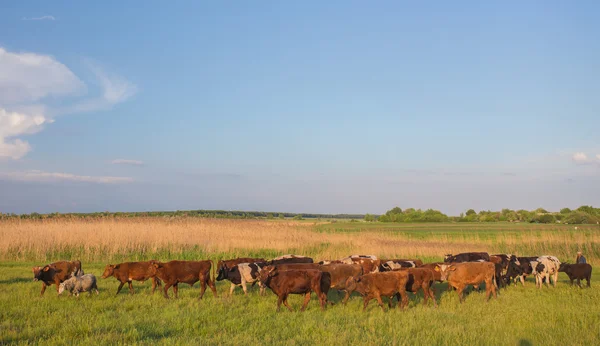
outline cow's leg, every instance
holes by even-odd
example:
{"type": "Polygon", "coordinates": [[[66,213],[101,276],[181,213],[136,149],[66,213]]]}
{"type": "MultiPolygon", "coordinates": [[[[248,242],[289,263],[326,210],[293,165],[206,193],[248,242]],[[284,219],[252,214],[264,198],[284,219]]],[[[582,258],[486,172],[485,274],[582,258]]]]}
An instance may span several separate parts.
{"type": "Polygon", "coordinates": [[[215,283],[210,277],[210,271],[206,276],[206,282],[210,288],[212,292],[214,297],[217,298],[218,296],[215,283]]]}
{"type": "Polygon", "coordinates": [[[243,290],[245,295],[247,296],[247,288],[246,281],[242,279],[241,283],[242,287],[243,290]]]}
{"type": "MultiPolygon", "coordinates": [[[[300,311],[304,312],[310,300],[311,291],[310,293],[310,291],[305,294],[304,301],[302,307],[300,311]]],[[[321,297],[319,297],[319,300],[321,300],[321,297]]]]}
{"type": "Polygon", "coordinates": [[[47,287],[46,283],[44,282],[42,282],[42,287],[41,291],[40,296],[44,296],[43,295],[47,287]]]}
{"type": "Polygon", "coordinates": [[[376,293],[375,297],[379,305],[382,309],[384,312],[385,310],[384,305],[380,294],[378,293],[376,293]]]}
{"type": "Polygon", "coordinates": [[[278,295],[277,310],[278,313],[280,310],[281,305],[283,301],[283,297],[282,295],[278,295]]]}
{"type": "Polygon", "coordinates": [[[134,290],[132,285],[132,281],[128,281],[128,285],[130,293],[131,294],[133,295],[134,294],[134,290]]]}
{"type": "Polygon", "coordinates": [[[463,293],[465,286],[461,285],[456,287],[457,293],[459,298],[459,302],[462,303],[463,303],[464,298],[463,297],[463,293]]]}
{"type": "Polygon", "coordinates": [[[293,310],[288,303],[287,298],[288,298],[288,294],[284,294],[283,300],[283,304],[287,307],[290,312],[293,312],[293,310]]]}
{"type": "MultiPolygon", "coordinates": [[[[206,290],[206,287],[207,285],[205,277],[201,274],[200,277],[200,285],[201,289],[199,299],[203,299],[202,298],[206,290]]],[[[232,293],[231,289],[230,291],[230,295],[232,293]]]]}
{"type": "Polygon", "coordinates": [[[423,301],[423,305],[425,305],[426,307],[429,297],[429,292],[428,294],[429,286],[425,281],[421,287],[423,294],[424,298],[423,301]]]}
{"type": "Polygon", "coordinates": [[[408,304],[408,296],[405,290],[401,290],[399,293],[401,297],[401,302],[399,298],[398,304],[398,306],[402,311],[408,304]]]}
{"type": "Polygon", "coordinates": [[[591,274],[587,276],[586,275],[587,287],[591,287],[590,280],[591,282],[591,274]]]}
{"type": "Polygon", "coordinates": [[[580,282],[581,280],[579,276],[577,279],[577,285],[581,288],[582,287],[580,282]]]}
{"type": "Polygon", "coordinates": [[[54,284],[55,282],[57,294],[58,295],[60,283],[60,280],[57,278],[56,277],[54,284]]]}
{"type": "Polygon", "coordinates": [[[437,308],[437,302],[435,296],[435,292],[433,288],[433,287],[430,286],[429,293],[430,296],[434,303],[434,307],[437,308]]]}
{"type": "Polygon", "coordinates": [[[345,294],[344,299],[343,297],[342,304],[345,305],[346,305],[347,301],[348,301],[350,296],[350,292],[346,291],[345,294]]]}
{"type": "Polygon", "coordinates": [[[124,286],[125,282],[121,282],[117,290],[116,294],[118,295],[123,286],[124,286]]]}
{"type": "Polygon", "coordinates": [[[165,284],[163,288],[163,294],[165,298],[169,299],[168,293],[168,289],[173,285],[169,283],[164,282],[166,283],[165,284]]]}
{"type": "Polygon", "coordinates": [[[154,294],[155,292],[155,290],[157,286],[157,279],[154,277],[152,277],[152,289],[151,293],[154,294]]]}
{"type": "Polygon", "coordinates": [[[232,296],[235,288],[235,284],[231,283],[230,288],[229,295],[232,296]]]}
{"type": "Polygon", "coordinates": [[[178,283],[175,283],[173,286],[174,297],[177,298],[178,298],[178,283]]]}
{"type": "Polygon", "coordinates": [[[549,287],[550,287],[550,274],[548,271],[545,275],[546,281],[546,286],[549,287]]]}
{"type": "Polygon", "coordinates": [[[523,286],[525,285],[525,279],[524,275],[520,275],[522,276],[519,276],[519,278],[523,286]]]}
{"type": "Polygon", "coordinates": [[[552,275],[554,275],[553,280],[553,285],[555,288],[557,283],[558,277],[558,271],[557,271],[552,275]]]}
{"type": "Polygon", "coordinates": [[[367,306],[371,299],[372,299],[370,295],[365,295],[363,298],[363,312],[366,311],[367,306]]]}

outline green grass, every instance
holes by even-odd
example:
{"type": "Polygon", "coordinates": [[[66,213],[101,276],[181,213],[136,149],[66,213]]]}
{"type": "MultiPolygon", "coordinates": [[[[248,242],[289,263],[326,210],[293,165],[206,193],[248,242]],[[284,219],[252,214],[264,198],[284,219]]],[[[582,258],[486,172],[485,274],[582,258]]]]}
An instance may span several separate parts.
{"type": "MultiPolygon", "coordinates": [[[[17,343],[72,344],[156,344],[287,344],[291,345],[406,344],[452,345],[461,344],[504,345],[600,345],[600,291],[595,280],[600,277],[597,273],[593,276],[591,289],[581,289],[569,286],[567,279],[562,273],[557,287],[538,290],[530,278],[526,287],[517,286],[502,290],[498,297],[486,303],[483,293],[472,292],[468,295],[464,304],[460,305],[455,292],[445,292],[446,284],[436,285],[439,307],[423,307],[421,295],[411,297],[409,308],[404,311],[394,310],[383,312],[373,300],[366,313],[362,312],[362,298],[354,295],[346,307],[337,304],[322,312],[314,295],[306,312],[275,312],[277,298],[269,291],[266,297],[259,297],[257,287],[251,290],[248,298],[238,288],[234,297],[225,297],[229,283],[218,283],[219,298],[215,299],[208,290],[202,301],[197,300],[199,292],[198,283],[192,289],[187,285],[180,287],[180,299],[165,300],[160,294],[150,295],[150,283],[133,283],[137,293],[131,297],[125,288],[117,297],[115,293],[118,285],[114,278],[99,279],[100,295],[89,297],[87,293],[78,298],[57,295],[53,285],[43,297],[39,297],[40,283],[32,282],[31,263],[1,262],[0,267],[0,344],[17,343]]],[[[85,271],[100,276],[104,263],[84,264],[85,271]]],[[[290,303],[297,311],[301,304],[300,296],[292,296],[290,303]]],[[[338,295],[330,291],[330,300],[339,301],[338,295]]]]}

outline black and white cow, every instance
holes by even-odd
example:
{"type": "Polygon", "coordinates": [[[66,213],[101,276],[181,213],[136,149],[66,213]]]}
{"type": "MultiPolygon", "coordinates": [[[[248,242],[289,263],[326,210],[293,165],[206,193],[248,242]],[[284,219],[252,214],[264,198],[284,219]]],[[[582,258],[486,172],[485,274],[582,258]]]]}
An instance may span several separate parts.
{"type": "Polygon", "coordinates": [[[264,295],[265,291],[264,285],[260,282],[259,277],[262,267],[266,266],[267,262],[256,262],[254,263],[242,263],[235,265],[228,270],[224,275],[224,279],[225,279],[231,282],[230,292],[230,296],[232,295],[234,290],[236,286],[241,286],[243,290],[245,295],[247,295],[247,284],[251,284],[253,285],[258,282],[260,289],[260,295],[264,295]]]}
{"type": "Polygon", "coordinates": [[[347,257],[340,260],[341,263],[348,264],[353,264],[356,262],[352,260],[355,259],[365,259],[378,260],[377,256],[373,255],[351,255],[347,257]]]}
{"type": "Polygon", "coordinates": [[[506,282],[510,284],[510,280],[515,280],[515,285],[518,278],[524,286],[526,276],[532,275],[533,269],[531,265],[531,261],[535,261],[541,256],[524,257],[520,257],[512,256],[507,270],[506,277],[506,282]]]}
{"type": "Polygon", "coordinates": [[[403,268],[416,268],[417,266],[415,262],[413,261],[387,261],[380,264],[379,272],[380,271],[381,272],[397,270],[403,268]]]}
{"type": "Polygon", "coordinates": [[[536,287],[541,288],[544,280],[545,279],[546,284],[549,288],[550,279],[552,278],[554,288],[555,287],[558,279],[558,271],[560,267],[560,262],[557,257],[553,256],[541,256],[534,261],[531,261],[531,265],[533,269],[531,274],[535,275],[536,281],[536,287]]]}

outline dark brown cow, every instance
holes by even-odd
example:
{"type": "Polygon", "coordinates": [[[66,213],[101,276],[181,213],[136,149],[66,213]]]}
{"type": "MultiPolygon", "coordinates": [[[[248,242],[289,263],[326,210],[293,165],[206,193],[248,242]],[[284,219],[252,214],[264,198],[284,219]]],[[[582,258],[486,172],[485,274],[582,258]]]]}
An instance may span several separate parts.
{"type": "Polygon", "coordinates": [[[269,265],[290,264],[295,263],[314,263],[314,259],[305,256],[288,254],[289,255],[286,255],[280,256],[269,261],[266,263],[269,265]]]}
{"type": "Polygon", "coordinates": [[[422,266],[423,264],[422,260],[418,259],[414,258],[416,259],[381,259],[381,263],[385,263],[386,262],[391,261],[395,263],[408,262],[415,262],[413,263],[418,267],[422,266]]]}
{"type": "Polygon", "coordinates": [[[486,297],[489,300],[492,293],[496,299],[496,279],[495,275],[496,271],[496,267],[494,263],[488,262],[465,262],[467,263],[443,264],[435,268],[435,270],[440,270],[442,279],[448,281],[449,286],[454,287],[457,291],[461,304],[463,301],[463,292],[467,285],[473,285],[477,287],[484,281],[486,285],[486,297]]]}
{"type": "Polygon", "coordinates": [[[587,263],[577,263],[575,264],[561,263],[559,267],[558,272],[565,272],[568,276],[570,280],[571,285],[573,285],[576,278],[577,280],[577,285],[581,288],[581,280],[587,280],[587,287],[591,287],[590,280],[591,282],[592,266],[587,263]]]}
{"type": "Polygon", "coordinates": [[[466,253],[460,253],[456,255],[449,254],[444,256],[444,263],[455,263],[472,262],[480,260],[490,261],[490,255],[486,252],[468,252],[466,253]]]}
{"type": "Polygon", "coordinates": [[[435,308],[437,304],[434,292],[432,288],[435,280],[434,275],[435,270],[430,269],[426,268],[403,268],[394,271],[407,271],[409,275],[408,281],[406,287],[406,291],[411,292],[416,294],[420,288],[423,292],[424,298],[424,305],[426,305],[429,298],[433,300],[435,308]]]}
{"type": "Polygon", "coordinates": [[[262,284],[269,288],[278,296],[277,311],[279,311],[282,303],[291,311],[293,311],[287,301],[289,294],[304,294],[305,298],[302,306],[301,311],[305,310],[310,300],[310,296],[311,292],[315,292],[320,302],[321,309],[325,310],[327,302],[327,296],[331,283],[331,278],[330,274],[319,270],[310,269],[294,270],[281,270],[275,266],[266,266],[260,273],[260,280],[262,284]]]}
{"type": "Polygon", "coordinates": [[[243,263],[265,262],[266,260],[262,258],[235,258],[237,259],[223,260],[219,260],[217,264],[217,275],[216,280],[219,281],[226,279],[227,271],[236,265],[243,263]]]}
{"type": "Polygon", "coordinates": [[[42,289],[40,295],[43,295],[47,287],[55,283],[58,292],[60,283],[61,283],[73,276],[79,276],[84,275],[79,259],[74,261],[60,261],[49,264],[42,267],[37,266],[32,268],[34,276],[34,281],[42,281],[42,289]]]}
{"type": "Polygon", "coordinates": [[[200,281],[201,289],[199,299],[202,299],[207,285],[210,287],[213,293],[214,297],[217,297],[217,293],[214,281],[211,278],[211,273],[212,261],[208,260],[200,261],[180,261],[177,260],[164,263],[156,262],[153,263],[156,268],[156,276],[164,282],[163,294],[165,298],[169,298],[168,294],[168,290],[172,285],[175,298],[178,296],[178,283],[186,283],[192,286],[197,282],[200,281]]]}
{"type": "Polygon", "coordinates": [[[348,300],[349,296],[348,290],[346,289],[346,285],[348,278],[361,276],[363,273],[363,267],[357,264],[352,264],[334,263],[336,264],[321,265],[319,268],[321,271],[330,273],[331,277],[331,289],[335,289],[339,291],[345,291],[346,293],[342,303],[344,303],[348,300]]]}
{"type": "Polygon", "coordinates": [[[403,309],[408,303],[408,298],[406,292],[406,286],[408,282],[408,271],[392,271],[394,272],[375,273],[365,274],[359,277],[349,278],[346,287],[350,294],[354,291],[359,292],[363,297],[363,311],[366,311],[366,308],[371,299],[375,298],[382,309],[385,311],[381,297],[389,297],[390,303],[387,304],[391,307],[391,300],[394,295],[399,295],[398,300],[399,301],[398,308],[403,309]]]}
{"type": "Polygon", "coordinates": [[[153,264],[157,261],[140,262],[126,262],[114,265],[110,264],[106,265],[102,278],[105,279],[114,276],[120,283],[116,293],[117,295],[125,284],[128,283],[130,294],[134,294],[134,290],[132,285],[132,281],[137,281],[144,282],[150,278],[152,281],[152,294],[154,294],[156,287],[161,285],[161,281],[156,276],[156,268],[153,264]]]}

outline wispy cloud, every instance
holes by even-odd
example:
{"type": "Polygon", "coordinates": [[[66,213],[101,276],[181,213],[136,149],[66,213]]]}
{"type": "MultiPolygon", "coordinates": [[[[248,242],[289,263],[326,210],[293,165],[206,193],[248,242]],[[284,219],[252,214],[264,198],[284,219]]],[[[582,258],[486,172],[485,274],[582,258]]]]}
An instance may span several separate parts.
{"type": "Polygon", "coordinates": [[[139,160],[121,159],[116,159],[112,161],[111,160],[111,164],[121,164],[128,165],[143,166],[144,164],[144,162],[139,160]]]}
{"type": "Polygon", "coordinates": [[[10,52],[0,46],[0,106],[0,159],[10,159],[17,160],[23,157],[32,149],[29,143],[20,137],[24,135],[33,134],[42,130],[46,124],[52,123],[55,117],[66,114],[90,112],[109,109],[119,103],[123,102],[136,93],[138,89],[136,85],[117,75],[109,73],[95,65],[89,65],[100,88],[100,96],[85,97],[88,91],[88,86],[66,66],[58,61],[52,56],[25,52],[10,52]],[[44,104],[45,100],[49,98],[57,99],[72,96],[84,98],[60,109],[52,109],[44,104]]]}
{"type": "Polygon", "coordinates": [[[23,17],[22,20],[27,21],[37,21],[46,20],[55,21],[56,19],[54,16],[50,15],[43,15],[45,16],[35,17],[23,17]]]}
{"type": "Polygon", "coordinates": [[[572,159],[575,163],[579,164],[583,164],[590,163],[590,161],[585,153],[581,152],[578,152],[573,154],[572,159]]]}
{"type": "Polygon", "coordinates": [[[52,182],[61,181],[82,182],[104,184],[112,184],[133,182],[133,178],[129,177],[99,176],[92,176],[78,175],[66,173],[47,172],[36,170],[28,170],[30,171],[12,172],[0,172],[0,180],[18,181],[25,182],[52,182]]]}

